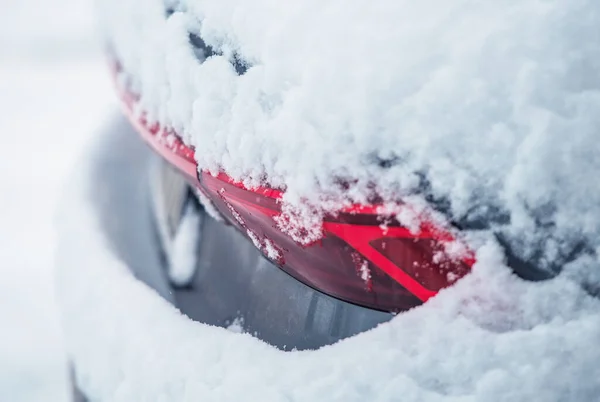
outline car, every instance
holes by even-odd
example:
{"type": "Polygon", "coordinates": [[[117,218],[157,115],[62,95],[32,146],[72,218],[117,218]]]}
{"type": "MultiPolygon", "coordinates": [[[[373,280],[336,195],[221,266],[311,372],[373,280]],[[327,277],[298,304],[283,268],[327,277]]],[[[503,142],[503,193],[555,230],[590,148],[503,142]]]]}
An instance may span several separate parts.
{"type": "MultiPolygon", "coordinates": [[[[114,169],[135,169],[143,180],[135,197],[121,192],[133,183],[114,184],[107,197],[128,215],[118,217],[139,223],[114,229],[114,247],[135,271],[136,277],[149,285],[192,320],[248,334],[284,351],[315,350],[364,332],[426,302],[470,273],[476,261],[472,234],[483,233],[497,240],[512,271],[526,280],[543,280],[555,277],[563,266],[590,251],[587,239],[577,238],[567,244],[550,262],[541,251],[547,243],[534,241],[533,252],[521,253],[522,238],[510,231],[511,215],[486,196],[470,205],[481,212],[459,216],[452,212],[448,201],[433,191],[428,173],[413,171],[418,180],[417,191],[407,194],[400,191],[382,194],[381,187],[367,183],[364,187],[375,189],[362,198],[352,199],[355,177],[340,174],[335,177],[335,194],[350,195],[344,200],[321,209],[289,192],[289,182],[259,169],[231,169],[228,152],[202,159],[196,151],[203,144],[190,140],[191,134],[175,119],[161,121],[161,111],[153,110],[139,91],[145,79],[127,69],[136,62],[120,60],[127,54],[109,48],[110,66],[119,100],[130,125],[119,122],[114,130],[130,145],[114,154],[114,169]],[[140,149],[138,135],[149,146],[140,149]],[[146,269],[148,265],[157,266],[157,270],[146,269]]],[[[253,73],[253,61],[224,39],[219,48],[211,30],[192,29],[182,32],[183,4],[166,2],[163,17],[183,39],[179,43],[183,53],[203,64],[213,63],[215,73],[239,78],[253,73]]],[[[382,171],[404,162],[399,155],[373,157],[372,164],[382,171]]],[[[554,236],[554,226],[540,219],[532,226],[546,238],[554,236]]],[[[552,202],[531,210],[531,216],[553,209],[552,202]]],[[[240,102],[236,110],[251,106],[240,102]]],[[[151,69],[143,71],[149,76],[156,72],[151,69]]]]}
{"type": "MultiPolygon", "coordinates": [[[[98,183],[105,190],[104,201],[111,206],[104,211],[105,228],[118,255],[134,270],[136,277],[160,293],[184,314],[195,321],[249,334],[284,351],[314,350],[371,329],[400,313],[422,304],[442,289],[468,273],[473,261],[471,253],[456,261],[445,257],[436,262],[436,254],[444,251],[443,245],[455,241],[451,233],[426,223],[417,234],[395,222],[386,222],[377,205],[354,205],[325,220],[322,238],[304,245],[278,229],[275,218],[281,214],[281,191],[266,187],[249,188],[225,175],[198,171],[191,150],[172,131],[149,125],[133,113],[133,97],[128,93],[120,93],[128,123],[117,118],[109,133],[119,137],[121,152],[111,151],[104,165],[111,165],[111,169],[130,172],[116,179],[111,175],[106,185],[98,183]],[[142,180],[141,188],[134,197],[124,188],[136,188],[132,180],[142,180]]],[[[85,401],[83,394],[74,386],[75,401],[85,401]]]]}

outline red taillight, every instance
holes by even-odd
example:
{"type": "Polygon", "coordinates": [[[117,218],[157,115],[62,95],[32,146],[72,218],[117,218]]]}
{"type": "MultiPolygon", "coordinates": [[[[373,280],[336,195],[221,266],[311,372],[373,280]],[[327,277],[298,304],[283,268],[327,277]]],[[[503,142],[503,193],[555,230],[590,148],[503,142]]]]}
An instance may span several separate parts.
{"type": "MultiPolygon", "coordinates": [[[[325,293],[361,305],[388,311],[402,311],[421,304],[421,300],[383,271],[378,268],[342,238],[324,227],[324,233],[319,241],[306,246],[294,241],[291,237],[280,230],[275,218],[281,214],[281,207],[277,198],[244,189],[220,177],[215,177],[203,173],[200,177],[200,188],[215,204],[222,214],[248,236],[263,253],[288,273],[304,283],[325,293]]],[[[360,231],[361,227],[355,225],[354,230],[360,231]]]]}
{"type": "Polygon", "coordinates": [[[143,117],[135,118],[132,113],[135,98],[125,92],[121,95],[127,113],[138,130],[156,151],[176,167],[206,196],[213,202],[223,216],[240,230],[271,260],[289,274],[306,284],[332,296],[360,305],[386,311],[400,312],[420,304],[467,273],[474,261],[470,255],[452,259],[445,251],[446,244],[455,241],[451,234],[425,223],[416,234],[397,224],[382,224],[377,206],[357,206],[348,208],[336,215],[326,217],[322,225],[320,240],[307,245],[299,243],[280,228],[282,191],[265,187],[250,189],[223,174],[213,176],[207,172],[197,173],[192,149],[186,146],[174,133],[157,125],[149,125],[143,117]]]}
{"type": "Polygon", "coordinates": [[[449,258],[445,251],[442,243],[432,238],[402,238],[384,237],[370,242],[371,246],[405,272],[412,278],[428,290],[437,291],[447,286],[468,273],[470,267],[465,261],[449,258]]]}

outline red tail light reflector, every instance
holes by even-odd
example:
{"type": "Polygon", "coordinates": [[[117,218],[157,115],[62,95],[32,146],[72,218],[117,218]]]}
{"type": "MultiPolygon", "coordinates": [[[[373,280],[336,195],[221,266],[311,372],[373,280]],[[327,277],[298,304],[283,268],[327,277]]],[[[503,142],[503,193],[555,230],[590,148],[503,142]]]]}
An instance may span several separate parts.
{"type": "Polygon", "coordinates": [[[440,242],[432,238],[405,238],[383,237],[370,242],[371,246],[396,266],[401,267],[403,271],[425,288],[431,291],[438,291],[452,283],[459,278],[467,274],[470,268],[468,264],[461,260],[451,259],[447,256],[440,242]]]}
{"type": "MultiPolygon", "coordinates": [[[[387,311],[402,311],[423,303],[420,299],[362,255],[342,238],[324,227],[323,236],[319,241],[306,246],[297,242],[280,230],[274,218],[281,214],[279,199],[238,187],[222,177],[214,177],[208,174],[202,174],[199,181],[200,189],[211,199],[222,214],[248,236],[263,253],[286,272],[309,286],[338,298],[365,306],[387,311]]],[[[360,226],[353,229],[360,232],[360,226]]]]}
{"type": "Polygon", "coordinates": [[[224,217],[241,231],[271,260],[283,270],[309,286],[342,300],[380,310],[395,312],[405,311],[426,301],[440,290],[468,273],[474,261],[471,255],[451,259],[445,251],[445,243],[455,241],[449,232],[425,224],[417,234],[397,224],[382,227],[376,206],[359,206],[342,211],[339,215],[327,217],[323,223],[321,239],[306,246],[298,243],[280,229],[276,218],[282,215],[280,200],[283,194],[280,190],[263,187],[250,189],[223,174],[213,176],[207,172],[198,173],[192,149],[188,147],[171,131],[148,123],[144,117],[133,117],[135,97],[124,91],[122,98],[128,116],[146,141],[163,157],[182,172],[192,184],[208,197],[224,217]]]}

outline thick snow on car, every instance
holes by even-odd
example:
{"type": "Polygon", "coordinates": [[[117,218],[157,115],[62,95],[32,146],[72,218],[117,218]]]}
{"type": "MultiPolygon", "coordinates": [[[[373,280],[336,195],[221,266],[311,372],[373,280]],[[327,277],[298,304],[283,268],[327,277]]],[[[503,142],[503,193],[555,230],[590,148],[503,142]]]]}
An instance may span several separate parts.
{"type": "Polygon", "coordinates": [[[69,236],[79,233],[82,251],[94,246],[99,258],[86,273],[69,269],[68,256],[61,271],[91,293],[64,290],[63,302],[76,382],[90,397],[123,400],[267,399],[280,400],[500,400],[511,395],[517,400],[593,400],[600,391],[600,377],[589,342],[600,333],[600,317],[597,312],[600,193],[595,177],[600,170],[597,107],[600,103],[597,69],[599,5],[589,1],[423,2],[372,2],[313,1],[291,4],[268,1],[162,1],[108,0],[101,3],[99,15],[117,93],[131,126],[118,119],[109,128],[84,178],[74,199],[92,199],[92,206],[75,207],[99,233],[72,224],[63,231],[69,236]],[[76,318],[95,296],[109,296],[84,330],[76,318]],[[104,236],[111,252],[88,241],[104,236]],[[141,146],[133,127],[155,153],[141,146]],[[124,271],[132,271],[146,286],[136,283],[124,271]],[[154,298],[147,284],[163,297],[154,298]]]}

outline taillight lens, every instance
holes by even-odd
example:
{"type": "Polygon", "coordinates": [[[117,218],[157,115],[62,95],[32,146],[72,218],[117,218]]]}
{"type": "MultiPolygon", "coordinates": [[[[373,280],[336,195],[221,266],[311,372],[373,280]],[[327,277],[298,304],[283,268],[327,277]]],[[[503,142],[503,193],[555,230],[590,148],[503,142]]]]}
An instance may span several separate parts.
{"type": "Polygon", "coordinates": [[[445,251],[448,244],[455,241],[451,234],[425,224],[416,234],[394,222],[383,225],[376,206],[356,206],[324,219],[321,239],[308,245],[298,243],[280,229],[276,219],[282,215],[280,201],[282,193],[275,189],[265,188],[249,189],[224,174],[213,176],[206,172],[198,173],[191,148],[187,147],[173,132],[158,125],[150,125],[144,117],[135,117],[132,110],[137,99],[124,90],[121,95],[125,109],[132,122],[147,142],[163,157],[185,175],[188,180],[210,199],[227,220],[238,227],[266,256],[289,274],[313,288],[343,300],[375,309],[393,312],[405,311],[426,301],[440,290],[468,273],[474,261],[471,255],[451,257],[445,251]]]}
{"type": "Polygon", "coordinates": [[[402,238],[384,237],[371,241],[370,245],[381,254],[392,262],[425,288],[432,291],[438,291],[447,286],[469,272],[469,265],[464,261],[449,258],[442,245],[438,240],[431,238],[402,238]]]}
{"type": "Polygon", "coordinates": [[[451,240],[448,235],[424,228],[417,235],[398,225],[383,227],[374,207],[365,212],[343,213],[335,217],[326,218],[321,239],[308,245],[302,245],[280,230],[276,217],[282,215],[278,191],[262,188],[252,192],[222,174],[215,177],[203,172],[199,177],[200,190],[211,199],[222,214],[248,236],[263,253],[286,272],[306,284],[332,296],[357,304],[385,311],[400,312],[417,306],[468,272],[469,262],[449,258],[444,248],[444,243],[451,240]]]}

